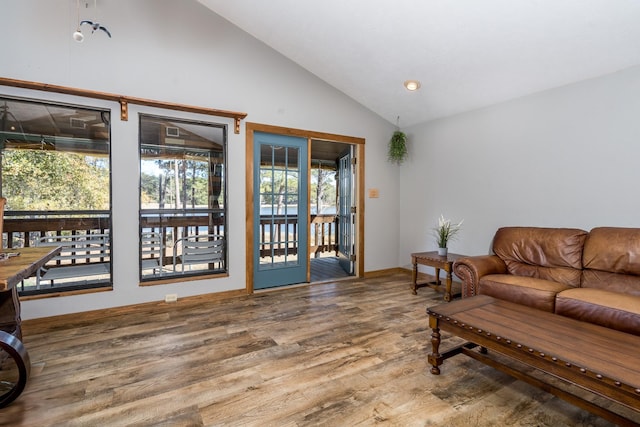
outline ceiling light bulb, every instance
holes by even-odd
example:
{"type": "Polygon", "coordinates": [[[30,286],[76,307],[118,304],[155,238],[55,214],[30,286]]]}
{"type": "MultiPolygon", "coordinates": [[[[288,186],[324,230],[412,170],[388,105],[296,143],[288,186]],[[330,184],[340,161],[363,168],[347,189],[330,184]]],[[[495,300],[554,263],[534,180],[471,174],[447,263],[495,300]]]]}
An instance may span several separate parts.
{"type": "Polygon", "coordinates": [[[84,36],[80,30],[80,28],[73,33],[73,39],[77,42],[81,43],[84,39],[84,36]]]}
{"type": "Polygon", "coordinates": [[[408,91],[414,91],[419,89],[421,85],[419,81],[415,80],[408,80],[404,82],[404,85],[408,91]]]}

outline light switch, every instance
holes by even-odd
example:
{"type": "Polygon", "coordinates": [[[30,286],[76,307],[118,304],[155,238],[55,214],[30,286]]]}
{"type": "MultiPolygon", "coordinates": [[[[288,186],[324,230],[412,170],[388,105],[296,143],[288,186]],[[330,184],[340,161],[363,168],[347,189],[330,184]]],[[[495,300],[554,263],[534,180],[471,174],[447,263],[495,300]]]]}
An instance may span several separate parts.
{"type": "Polygon", "coordinates": [[[369,198],[379,198],[379,190],[376,188],[372,188],[368,190],[369,196],[369,198]]]}

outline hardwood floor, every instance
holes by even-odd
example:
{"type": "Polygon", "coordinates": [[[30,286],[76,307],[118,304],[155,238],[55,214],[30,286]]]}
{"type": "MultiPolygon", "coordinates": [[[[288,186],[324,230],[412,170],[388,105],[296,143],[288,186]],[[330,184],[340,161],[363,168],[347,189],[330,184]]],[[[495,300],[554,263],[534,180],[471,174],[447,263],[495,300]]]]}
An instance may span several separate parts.
{"type": "MultiPolygon", "coordinates": [[[[410,292],[410,273],[366,279],[355,279],[217,300],[202,298],[184,299],[172,304],[157,303],[24,323],[24,338],[33,363],[32,376],[22,397],[0,412],[0,425],[23,426],[202,426],[306,426],[311,425],[466,426],[607,426],[611,424],[462,355],[447,360],[440,376],[430,375],[426,355],[430,348],[425,307],[441,303],[441,295],[429,288],[420,288],[417,297],[410,292]]],[[[455,338],[444,336],[442,347],[452,344],[455,338]]]]}

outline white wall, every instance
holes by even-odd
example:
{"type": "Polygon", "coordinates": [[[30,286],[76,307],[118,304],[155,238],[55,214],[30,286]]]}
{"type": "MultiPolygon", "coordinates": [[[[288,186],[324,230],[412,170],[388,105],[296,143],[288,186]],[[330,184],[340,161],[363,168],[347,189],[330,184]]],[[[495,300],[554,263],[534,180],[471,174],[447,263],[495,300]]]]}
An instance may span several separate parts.
{"type": "MultiPolygon", "coordinates": [[[[399,196],[397,191],[399,180],[398,167],[386,162],[386,145],[395,127],[194,1],[144,0],[130,1],[120,0],[100,1],[96,12],[91,1],[87,10],[82,2],[81,18],[99,21],[112,32],[111,40],[102,31],[91,35],[88,27],[84,26],[85,40],[81,45],[71,39],[77,25],[75,0],[0,0],[0,39],[4,40],[0,76],[171,102],[244,112],[248,113],[247,121],[366,138],[366,188],[379,188],[381,198],[365,200],[365,271],[380,270],[397,266],[399,196]]],[[[113,231],[114,291],[28,301],[22,303],[23,318],[27,319],[163,299],[166,293],[178,293],[179,297],[245,288],[245,144],[244,121],[240,135],[234,134],[231,120],[130,105],[130,121],[119,121],[119,106],[115,103],[0,86],[0,94],[30,97],[112,109],[113,231]],[[230,261],[228,278],[144,287],[138,285],[137,254],[138,188],[137,115],[144,112],[229,124],[228,160],[230,261]]]]}
{"type": "Polygon", "coordinates": [[[465,219],[459,240],[450,243],[450,252],[475,255],[489,253],[491,240],[497,228],[510,225],[582,228],[588,230],[597,226],[618,226],[639,227],[640,139],[640,67],[635,67],[617,73],[528,96],[488,108],[416,126],[407,131],[413,153],[411,160],[401,171],[399,266],[409,266],[411,252],[437,248],[430,232],[441,213],[454,220],[465,219]]]}

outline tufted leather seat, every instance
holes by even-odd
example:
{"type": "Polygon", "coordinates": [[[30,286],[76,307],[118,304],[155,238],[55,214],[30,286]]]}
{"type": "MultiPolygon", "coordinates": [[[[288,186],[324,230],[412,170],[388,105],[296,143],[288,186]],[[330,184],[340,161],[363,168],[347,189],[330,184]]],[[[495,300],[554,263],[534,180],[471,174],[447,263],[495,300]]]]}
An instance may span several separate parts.
{"type": "Polygon", "coordinates": [[[464,297],[483,294],[525,305],[640,336],[640,228],[599,227],[587,232],[583,230],[570,228],[506,227],[497,230],[493,243],[493,255],[459,258],[454,265],[454,271],[463,281],[462,293],[464,297]]]}

